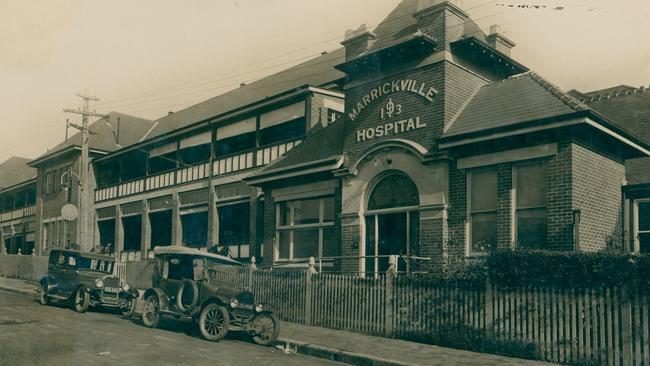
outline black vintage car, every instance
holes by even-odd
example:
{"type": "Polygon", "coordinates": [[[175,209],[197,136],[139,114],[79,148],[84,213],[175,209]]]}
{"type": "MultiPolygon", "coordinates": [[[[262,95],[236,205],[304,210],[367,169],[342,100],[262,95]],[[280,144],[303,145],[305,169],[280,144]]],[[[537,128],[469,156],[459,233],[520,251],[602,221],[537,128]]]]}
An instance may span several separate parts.
{"type": "Polygon", "coordinates": [[[48,273],[39,280],[39,300],[41,304],[46,305],[53,299],[71,302],[75,311],[82,313],[86,311],[89,306],[99,306],[120,309],[123,315],[128,316],[133,313],[138,295],[136,289],[130,289],[128,284],[121,282],[119,278],[113,275],[115,260],[110,256],[92,253],[88,253],[72,250],[52,250],[49,256],[48,273]]]}
{"type": "Polygon", "coordinates": [[[256,302],[252,292],[236,288],[224,281],[216,273],[236,275],[241,267],[239,262],[223,256],[184,247],[157,247],[153,250],[155,254],[154,269],[152,279],[152,288],[147,289],[144,294],[145,303],[143,307],[142,320],[145,326],[154,328],[158,326],[161,315],[168,315],[193,321],[198,324],[199,330],[204,338],[211,341],[217,341],[225,337],[230,329],[243,330],[249,332],[255,343],[262,345],[272,345],[277,338],[279,331],[279,322],[273,314],[270,305],[256,302]]]}

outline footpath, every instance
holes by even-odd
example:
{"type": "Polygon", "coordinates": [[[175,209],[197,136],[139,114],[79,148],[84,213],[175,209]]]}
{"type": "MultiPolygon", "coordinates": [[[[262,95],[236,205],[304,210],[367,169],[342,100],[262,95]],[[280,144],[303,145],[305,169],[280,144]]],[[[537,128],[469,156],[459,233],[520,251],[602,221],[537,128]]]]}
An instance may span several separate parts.
{"type": "MultiPolygon", "coordinates": [[[[387,338],[370,336],[362,334],[285,322],[282,321],[280,335],[276,347],[281,349],[288,353],[298,353],[354,365],[373,366],[395,366],[418,365],[446,366],[483,365],[487,366],[508,365],[536,366],[551,365],[550,363],[512,358],[494,355],[440,347],[387,338]]],[[[0,289],[35,297],[37,285],[23,280],[0,277],[0,289]]]]}

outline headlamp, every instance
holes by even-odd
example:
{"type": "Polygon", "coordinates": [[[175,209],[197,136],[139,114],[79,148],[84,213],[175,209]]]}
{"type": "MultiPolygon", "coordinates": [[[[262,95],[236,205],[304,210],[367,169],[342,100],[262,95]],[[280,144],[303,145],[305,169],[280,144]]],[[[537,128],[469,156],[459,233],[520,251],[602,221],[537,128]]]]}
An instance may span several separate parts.
{"type": "Polygon", "coordinates": [[[95,280],[95,286],[98,288],[102,288],[104,287],[104,283],[103,280],[98,278],[98,279],[95,280]]]}

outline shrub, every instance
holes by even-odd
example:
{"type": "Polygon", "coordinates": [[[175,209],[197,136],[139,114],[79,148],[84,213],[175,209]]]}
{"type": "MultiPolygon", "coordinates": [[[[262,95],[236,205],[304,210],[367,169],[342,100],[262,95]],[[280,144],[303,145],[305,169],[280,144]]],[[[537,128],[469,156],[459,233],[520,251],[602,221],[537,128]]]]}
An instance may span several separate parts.
{"type": "Polygon", "coordinates": [[[619,286],[623,284],[631,284],[639,286],[647,286],[650,273],[650,259],[646,256],[637,256],[606,251],[592,253],[576,252],[564,252],[533,250],[505,250],[491,253],[486,259],[486,265],[492,282],[501,286],[510,286],[514,287],[535,285],[550,286],[565,288],[578,288],[608,286],[619,286]]]}

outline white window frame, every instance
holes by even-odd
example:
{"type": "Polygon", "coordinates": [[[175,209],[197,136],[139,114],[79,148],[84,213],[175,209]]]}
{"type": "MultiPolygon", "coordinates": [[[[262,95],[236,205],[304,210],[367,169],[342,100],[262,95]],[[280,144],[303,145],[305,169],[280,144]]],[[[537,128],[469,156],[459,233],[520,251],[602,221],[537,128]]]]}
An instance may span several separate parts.
{"type": "Polygon", "coordinates": [[[650,198],[643,199],[635,199],[633,205],[634,227],[633,237],[634,241],[634,254],[640,254],[640,247],[639,234],[650,234],[650,230],[646,230],[640,231],[639,228],[639,212],[638,207],[639,203],[650,203],[650,198]]]}
{"type": "Polygon", "coordinates": [[[547,177],[547,167],[548,165],[546,160],[532,160],[528,161],[524,161],[513,164],[511,169],[512,193],[511,200],[512,204],[511,209],[511,219],[512,223],[511,227],[512,231],[511,236],[513,239],[513,244],[515,248],[519,248],[518,237],[518,219],[517,215],[519,210],[526,210],[544,208],[546,211],[546,219],[547,231],[545,239],[548,240],[548,189],[546,175],[547,177]],[[517,172],[519,167],[529,165],[535,165],[537,164],[541,164],[544,170],[545,197],[544,202],[544,206],[539,206],[518,208],[517,195],[517,172]]]}
{"type": "Polygon", "coordinates": [[[296,260],[303,260],[309,258],[298,258],[294,257],[294,231],[304,229],[318,229],[318,250],[317,257],[322,257],[323,252],[324,228],[334,227],[335,221],[324,221],[324,203],[325,199],[336,199],[332,196],[318,196],[316,197],[306,197],[298,199],[280,202],[276,203],[276,228],[275,241],[277,245],[275,245],[274,255],[277,262],[288,262],[296,260]],[[295,202],[319,199],[319,222],[310,224],[294,224],[295,202]],[[280,258],[280,231],[289,232],[289,258],[280,258]],[[285,203],[289,205],[289,223],[286,225],[281,225],[281,212],[280,205],[285,203]]]}
{"type": "Polygon", "coordinates": [[[465,247],[466,256],[483,256],[487,255],[487,252],[476,251],[472,251],[472,213],[489,213],[494,212],[497,216],[497,235],[498,233],[498,171],[497,166],[482,166],[472,169],[468,169],[466,175],[466,198],[467,203],[466,218],[466,243],[465,247]],[[471,199],[472,198],[471,181],[472,172],[478,170],[493,170],[497,176],[496,188],[497,204],[495,210],[482,211],[472,212],[471,199]]]}

